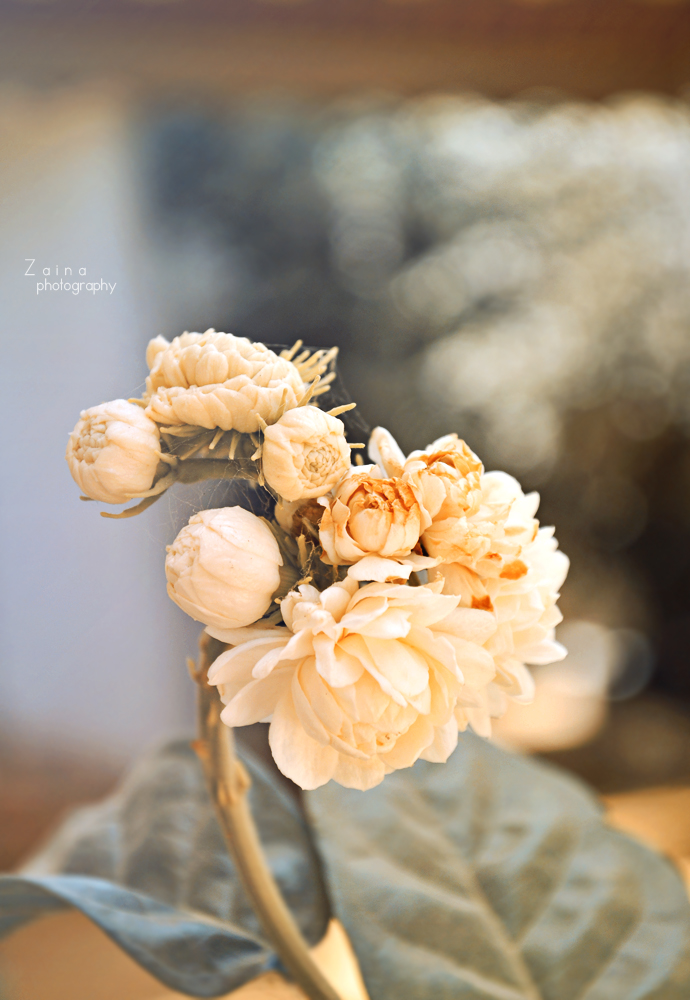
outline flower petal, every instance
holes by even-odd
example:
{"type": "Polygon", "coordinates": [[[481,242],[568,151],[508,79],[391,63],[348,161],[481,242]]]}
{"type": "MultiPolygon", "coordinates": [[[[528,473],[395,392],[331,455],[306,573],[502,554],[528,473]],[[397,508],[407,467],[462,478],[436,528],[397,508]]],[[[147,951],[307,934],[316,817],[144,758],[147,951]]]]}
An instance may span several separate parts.
{"type": "Polygon", "coordinates": [[[411,628],[408,615],[403,609],[389,607],[383,614],[359,629],[360,634],[371,638],[388,639],[399,639],[407,636],[411,628]]]}
{"type": "Polygon", "coordinates": [[[388,430],[382,427],[376,427],[372,432],[368,445],[368,453],[373,462],[386,472],[386,476],[401,476],[405,463],[405,456],[392,435],[388,430]]]}
{"type": "Polygon", "coordinates": [[[466,683],[474,687],[481,687],[489,683],[494,678],[496,671],[494,659],[487,650],[473,642],[469,642],[454,635],[447,633],[443,636],[453,647],[455,652],[458,666],[466,683]]]}
{"type": "Polygon", "coordinates": [[[270,650],[282,650],[286,644],[288,633],[283,637],[270,637],[255,639],[241,644],[219,655],[208,670],[208,684],[215,685],[232,683],[234,676],[249,669],[250,674],[257,662],[270,650]]]}
{"type": "Polygon", "coordinates": [[[544,665],[559,661],[565,658],[567,651],[565,647],[560,643],[554,640],[544,639],[542,642],[526,648],[520,647],[519,654],[525,663],[537,665],[544,665]]]}
{"type": "Polygon", "coordinates": [[[428,664],[422,654],[412,647],[400,641],[364,637],[364,642],[376,666],[377,673],[385,677],[394,688],[406,699],[413,697],[428,688],[429,678],[428,664]]]}
{"type": "Polygon", "coordinates": [[[361,559],[348,569],[348,576],[359,581],[385,582],[391,579],[408,579],[414,567],[408,559],[396,560],[374,555],[368,555],[361,559]]]}
{"type": "Polygon", "coordinates": [[[313,641],[313,646],[316,659],[316,666],[319,673],[329,685],[335,688],[340,688],[357,682],[361,676],[364,669],[360,661],[349,653],[340,644],[336,644],[326,635],[315,635],[313,641]]]}
{"type": "Polygon", "coordinates": [[[356,633],[351,633],[343,638],[339,644],[344,649],[359,660],[370,675],[380,686],[383,692],[391,698],[399,706],[404,708],[407,704],[406,699],[396,688],[387,677],[378,670],[376,663],[362,636],[356,633]]]}
{"type": "Polygon", "coordinates": [[[294,707],[291,691],[287,690],[279,700],[274,711],[269,731],[269,744],[275,761],[281,772],[303,789],[308,790],[314,789],[328,782],[334,775],[340,759],[339,754],[329,746],[323,746],[311,738],[305,731],[300,722],[294,707]]]}
{"type": "Polygon", "coordinates": [[[359,595],[355,595],[351,603],[351,609],[340,619],[340,625],[349,631],[358,632],[367,624],[385,612],[389,606],[385,596],[366,593],[367,588],[362,588],[363,599],[359,600],[359,595]]]}
{"type": "Polygon", "coordinates": [[[443,619],[433,624],[433,631],[453,634],[465,640],[482,646],[497,631],[497,624],[495,616],[488,611],[457,607],[443,619]]]}
{"type": "Polygon", "coordinates": [[[365,791],[378,785],[386,775],[387,770],[381,758],[377,756],[362,760],[355,759],[338,754],[338,762],[332,778],[345,787],[365,791]]]}
{"type": "Polygon", "coordinates": [[[286,659],[285,654],[286,645],[282,644],[273,649],[267,651],[258,661],[255,665],[253,671],[253,677],[259,680],[268,676],[280,661],[286,659]]]}
{"type": "Polygon", "coordinates": [[[248,641],[269,636],[274,637],[284,636],[289,639],[290,634],[283,626],[263,626],[258,623],[251,626],[233,629],[229,629],[212,626],[207,626],[205,630],[207,634],[221,641],[235,646],[248,641]]]}
{"type": "Polygon", "coordinates": [[[272,715],[280,697],[289,687],[294,668],[288,667],[274,671],[262,680],[254,680],[242,687],[222,711],[221,720],[230,727],[249,725],[266,720],[272,715]]]}
{"type": "Polygon", "coordinates": [[[458,740],[458,722],[453,716],[445,725],[436,727],[435,729],[433,742],[419,755],[421,759],[434,763],[445,763],[450,755],[456,748],[458,740]]]}

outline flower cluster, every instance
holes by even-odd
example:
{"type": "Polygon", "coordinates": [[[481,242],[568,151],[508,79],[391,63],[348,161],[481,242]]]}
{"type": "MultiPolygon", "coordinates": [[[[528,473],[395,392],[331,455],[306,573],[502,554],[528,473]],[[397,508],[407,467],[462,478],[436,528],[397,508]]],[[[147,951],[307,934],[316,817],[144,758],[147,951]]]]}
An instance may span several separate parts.
{"type": "Polygon", "coordinates": [[[418,759],[445,762],[467,725],[485,736],[510,699],[529,702],[534,692],[528,665],[549,663],[565,655],[553,635],[561,616],[556,603],[569,566],[549,529],[538,526],[536,493],[525,496],[517,481],[503,472],[487,472],[467,444],[452,433],[406,457],[388,431],[377,427],[369,440],[370,465],[352,464],[340,407],[326,412],[317,403],[334,376],[328,369],[335,352],[274,351],[233,335],[210,331],[149,343],[146,392],[142,400],[120,400],[84,411],[67,447],[71,472],[87,496],[114,504],[141,497],[132,514],[160,496],[173,482],[241,476],[273,495],[274,518],[262,519],[237,505],[194,514],[167,551],[166,570],[169,597],[229,648],[214,661],[208,676],[225,705],[221,718],[231,727],[270,721],[269,742],[279,769],[303,788],[315,788],[331,779],[364,790],[418,759]]]}

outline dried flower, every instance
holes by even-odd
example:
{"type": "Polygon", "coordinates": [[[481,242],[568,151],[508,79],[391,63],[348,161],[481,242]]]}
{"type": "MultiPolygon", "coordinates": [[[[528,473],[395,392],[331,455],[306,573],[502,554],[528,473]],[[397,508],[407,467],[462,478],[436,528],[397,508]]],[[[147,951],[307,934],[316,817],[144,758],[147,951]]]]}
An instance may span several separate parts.
{"type": "Polygon", "coordinates": [[[262,451],[263,471],[267,483],[283,500],[292,501],[317,497],[327,493],[346,475],[350,468],[350,449],[344,435],[344,425],[339,419],[312,406],[304,406],[287,412],[275,423],[265,429],[262,451]]]}
{"type": "MultiPolygon", "coordinates": [[[[518,569],[516,561],[521,547],[537,528],[534,520],[519,530],[516,525],[506,528],[513,502],[521,491],[518,482],[506,474],[498,472],[485,474],[480,460],[457,435],[452,434],[438,439],[422,451],[411,452],[400,470],[402,478],[412,486],[429,516],[430,523],[423,531],[421,541],[428,554],[443,563],[460,562],[482,575],[498,575],[514,563],[512,572],[518,569]]],[[[400,468],[400,451],[392,436],[384,428],[377,428],[372,435],[370,453],[384,457],[389,467],[400,468]]]]}
{"type": "Polygon", "coordinates": [[[273,596],[280,584],[281,553],[272,532],[266,523],[250,512],[236,506],[205,510],[193,516],[168,548],[165,566],[169,596],[179,607],[196,620],[223,628],[238,628],[255,622],[268,610],[273,596]]]}
{"type": "Polygon", "coordinates": [[[491,734],[491,719],[505,712],[508,698],[523,702],[531,701],[534,691],[533,679],[525,664],[543,664],[562,658],[566,652],[554,638],[554,627],[562,618],[555,601],[568,569],[568,558],[558,551],[552,529],[540,529],[535,516],[539,501],[537,493],[525,496],[517,480],[502,472],[484,473],[480,461],[456,435],[449,435],[405,459],[390,433],[381,427],[373,432],[369,452],[415,488],[432,521],[420,537],[425,550],[436,557],[436,567],[429,567],[429,579],[442,581],[443,593],[460,596],[460,607],[485,611],[495,616],[498,628],[485,647],[495,660],[496,680],[476,690],[473,706],[466,698],[455,714],[461,728],[469,722],[478,733],[491,734]]]}
{"type": "Polygon", "coordinates": [[[316,788],[332,778],[344,786],[365,789],[378,784],[389,771],[410,766],[419,758],[443,763],[457,744],[456,704],[476,705],[477,691],[493,679],[495,667],[491,656],[483,646],[497,628],[492,613],[457,607],[459,598],[440,595],[434,588],[372,583],[360,588],[349,578],[321,592],[305,584],[282,600],[281,609],[288,628],[257,628],[233,631],[207,630],[222,640],[240,644],[218,657],[209,673],[209,682],[218,685],[226,706],[221,717],[230,726],[246,725],[272,717],[268,740],[279,769],[303,788],[316,788]]]}
{"type": "Polygon", "coordinates": [[[324,560],[334,565],[352,564],[370,554],[395,559],[408,556],[417,544],[423,529],[430,523],[430,519],[420,503],[413,487],[401,478],[383,478],[377,466],[373,466],[370,471],[358,472],[341,481],[322,517],[319,534],[324,553],[324,560]]]}
{"type": "MultiPolygon", "coordinates": [[[[459,544],[467,547],[470,535],[468,522],[479,510],[482,502],[481,485],[482,465],[478,458],[458,436],[453,434],[439,439],[422,451],[412,452],[405,463],[403,475],[417,490],[430,517],[431,523],[424,533],[424,545],[428,552],[446,560],[456,555],[455,550],[459,544]]],[[[479,523],[479,531],[472,532],[482,546],[483,517],[479,523]]]]}
{"type": "Polygon", "coordinates": [[[203,334],[187,333],[175,338],[169,345],[162,337],[151,340],[147,352],[147,360],[152,368],[147,383],[148,414],[160,424],[171,425],[189,424],[210,429],[236,430],[246,433],[258,431],[263,422],[271,424],[285,411],[297,406],[304,397],[306,389],[299,369],[291,360],[277,355],[265,346],[234,335],[210,330],[203,334]]]}
{"type": "Polygon", "coordinates": [[[123,399],[118,399],[82,411],[78,423],[70,435],[65,456],[72,476],[85,495],[105,503],[120,504],[151,489],[161,455],[159,432],[155,423],[138,406],[123,399]]]}
{"type": "Polygon", "coordinates": [[[430,577],[443,579],[443,592],[460,596],[460,606],[491,611],[496,615],[497,630],[485,645],[496,663],[494,714],[501,714],[501,698],[505,708],[505,697],[522,702],[531,702],[534,690],[533,678],[524,664],[546,664],[563,658],[566,651],[554,638],[554,628],[563,618],[556,604],[569,567],[568,558],[558,550],[552,528],[539,528],[534,516],[540,500],[536,492],[525,496],[515,480],[501,473],[487,474],[492,493],[499,493],[504,501],[510,495],[510,513],[504,525],[506,536],[518,545],[518,555],[500,568],[492,565],[490,574],[482,576],[460,562],[445,564],[430,571],[430,577]]]}

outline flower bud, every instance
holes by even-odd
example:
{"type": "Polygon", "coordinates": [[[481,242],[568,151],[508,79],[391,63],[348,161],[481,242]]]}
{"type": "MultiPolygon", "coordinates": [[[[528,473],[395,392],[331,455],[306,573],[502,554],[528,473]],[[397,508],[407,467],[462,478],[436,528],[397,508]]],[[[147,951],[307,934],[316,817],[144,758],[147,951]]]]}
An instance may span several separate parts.
{"type": "Polygon", "coordinates": [[[268,610],[273,596],[280,584],[280,570],[282,559],[278,545],[270,529],[264,521],[245,509],[236,506],[205,510],[193,516],[168,549],[165,565],[169,596],[184,611],[196,620],[221,628],[239,628],[254,623],[268,610]]]}
{"type": "Polygon", "coordinates": [[[79,421],[70,435],[65,456],[74,479],[85,495],[95,500],[113,504],[120,504],[151,489],[160,458],[160,440],[158,426],[138,406],[123,399],[118,399],[82,411],[79,421]]]}
{"type": "MultiPolygon", "coordinates": [[[[319,535],[322,546],[329,562],[335,565],[351,564],[368,555],[375,555],[396,559],[409,555],[430,519],[421,506],[411,485],[399,478],[384,479],[379,475],[366,472],[351,475],[340,484],[330,504],[323,513],[319,535]]],[[[372,472],[380,473],[375,465],[372,472]]]]}
{"type": "Polygon", "coordinates": [[[279,496],[288,501],[318,497],[329,492],[350,470],[350,449],[345,438],[343,422],[316,407],[308,405],[288,411],[277,422],[265,428],[262,454],[264,475],[268,484],[279,496]]]}
{"type": "Polygon", "coordinates": [[[149,342],[147,360],[151,370],[147,380],[147,413],[160,424],[173,426],[183,424],[249,433],[259,430],[263,423],[271,424],[286,410],[298,405],[306,390],[298,369],[292,362],[260,344],[230,334],[208,330],[204,334],[186,333],[169,343],[161,337],[149,342]]]}

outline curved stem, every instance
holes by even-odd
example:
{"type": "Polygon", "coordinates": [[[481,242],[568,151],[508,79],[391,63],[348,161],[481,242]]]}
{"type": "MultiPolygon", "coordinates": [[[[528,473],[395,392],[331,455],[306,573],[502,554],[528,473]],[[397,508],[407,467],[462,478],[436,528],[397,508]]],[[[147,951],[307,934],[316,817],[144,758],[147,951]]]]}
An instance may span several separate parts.
{"type": "Polygon", "coordinates": [[[220,720],[222,706],[216,688],[207,684],[208,667],[226,646],[203,633],[200,641],[201,653],[199,665],[193,673],[198,685],[198,739],[193,746],[202,762],[208,784],[227,845],[248,896],[252,903],[267,937],[295,981],[311,1000],[340,1000],[339,996],[318,968],[268,866],[247,801],[247,793],[252,781],[235,753],[232,730],[220,720]]]}

